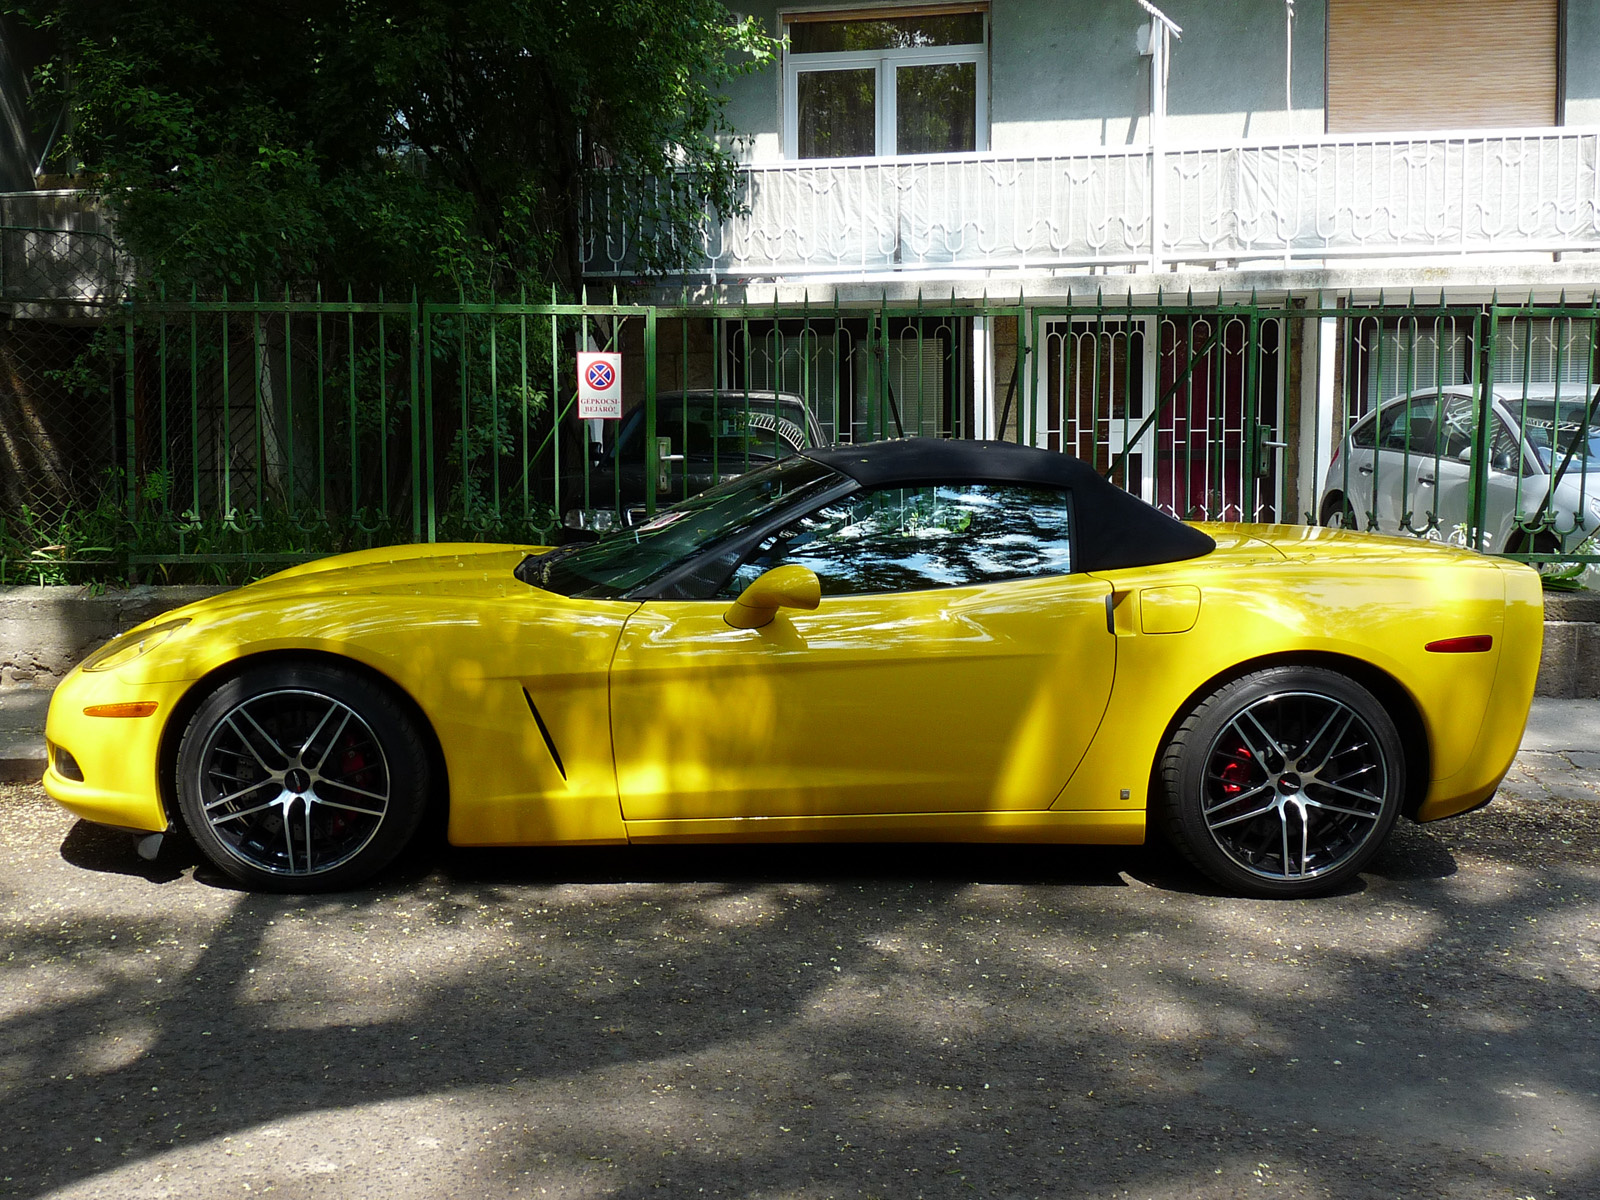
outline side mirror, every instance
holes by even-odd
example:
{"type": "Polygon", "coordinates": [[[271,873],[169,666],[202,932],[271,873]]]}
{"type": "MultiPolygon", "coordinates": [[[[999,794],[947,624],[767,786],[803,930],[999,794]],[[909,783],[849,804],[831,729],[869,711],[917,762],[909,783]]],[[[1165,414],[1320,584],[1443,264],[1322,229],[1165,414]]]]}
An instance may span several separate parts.
{"type": "Polygon", "coordinates": [[[761,628],[771,623],[780,607],[816,610],[820,603],[821,591],[819,578],[808,568],[796,564],[774,568],[762,574],[747,587],[724,614],[725,622],[734,628],[745,629],[761,628]]]}

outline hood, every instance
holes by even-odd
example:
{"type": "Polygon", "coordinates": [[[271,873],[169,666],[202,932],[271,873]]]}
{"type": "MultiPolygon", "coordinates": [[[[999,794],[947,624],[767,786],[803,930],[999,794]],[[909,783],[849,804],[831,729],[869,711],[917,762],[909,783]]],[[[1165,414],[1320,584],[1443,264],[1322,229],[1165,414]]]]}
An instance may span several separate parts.
{"type": "Polygon", "coordinates": [[[512,589],[527,590],[513,576],[514,568],[530,554],[546,553],[551,547],[485,543],[435,543],[384,547],[328,557],[298,565],[237,589],[196,602],[162,615],[158,620],[211,613],[241,605],[258,606],[266,602],[311,594],[373,594],[426,591],[435,594],[498,594],[512,589]]]}

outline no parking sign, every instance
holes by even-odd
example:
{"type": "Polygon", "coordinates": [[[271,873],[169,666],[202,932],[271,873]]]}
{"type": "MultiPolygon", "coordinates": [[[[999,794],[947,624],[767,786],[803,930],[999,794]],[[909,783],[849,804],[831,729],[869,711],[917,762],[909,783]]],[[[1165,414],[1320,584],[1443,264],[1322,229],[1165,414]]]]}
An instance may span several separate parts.
{"type": "Polygon", "coordinates": [[[579,419],[619,419],[622,415],[622,357],[620,353],[595,352],[584,351],[577,354],[578,413],[579,419]]]}

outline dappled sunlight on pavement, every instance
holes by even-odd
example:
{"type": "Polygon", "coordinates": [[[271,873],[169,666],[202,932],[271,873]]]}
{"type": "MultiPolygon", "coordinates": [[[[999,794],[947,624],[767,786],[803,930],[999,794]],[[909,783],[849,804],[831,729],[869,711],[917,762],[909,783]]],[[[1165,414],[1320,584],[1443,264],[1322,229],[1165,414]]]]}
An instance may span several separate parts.
{"type": "Polygon", "coordinates": [[[330,897],[245,896],[171,845],[153,865],[136,859],[131,838],[75,823],[27,787],[0,794],[0,1105],[0,1189],[9,1195],[153,1197],[219,1193],[321,1197],[722,1195],[743,1197],[1112,1195],[1223,1198],[1268,1186],[1287,1196],[1578,1197],[1599,1192],[1600,776],[1554,753],[1523,758],[1492,807],[1451,823],[1404,827],[1356,887],[1319,901],[1280,903],[1224,898],[1162,848],[807,846],[443,852],[419,856],[372,890],[330,897]]]}

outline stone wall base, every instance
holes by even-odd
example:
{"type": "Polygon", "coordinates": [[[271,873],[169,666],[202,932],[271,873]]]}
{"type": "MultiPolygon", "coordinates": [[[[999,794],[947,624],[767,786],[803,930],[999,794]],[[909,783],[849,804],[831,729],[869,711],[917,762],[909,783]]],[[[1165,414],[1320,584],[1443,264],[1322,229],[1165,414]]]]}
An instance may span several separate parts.
{"type": "Polygon", "coordinates": [[[73,666],[97,646],[140,623],[173,608],[229,590],[226,586],[141,586],[92,595],[87,588],[66,586],[0,586],[0,689],[52,688],[73,666]]]}

